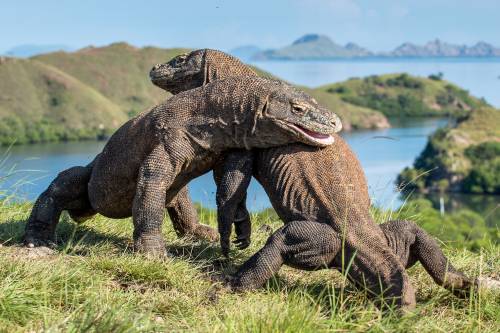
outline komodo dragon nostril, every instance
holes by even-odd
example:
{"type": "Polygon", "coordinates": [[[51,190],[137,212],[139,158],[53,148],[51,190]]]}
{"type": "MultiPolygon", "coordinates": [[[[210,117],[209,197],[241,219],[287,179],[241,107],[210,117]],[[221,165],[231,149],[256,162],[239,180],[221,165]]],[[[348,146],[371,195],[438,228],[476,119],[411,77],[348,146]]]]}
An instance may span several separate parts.
{"type": "Polygon", "coordinates": [[[154,65],[154,66],[151,71],[155,71],[159,69],[161,66],[161,64],[158,64],[154,65]]]}

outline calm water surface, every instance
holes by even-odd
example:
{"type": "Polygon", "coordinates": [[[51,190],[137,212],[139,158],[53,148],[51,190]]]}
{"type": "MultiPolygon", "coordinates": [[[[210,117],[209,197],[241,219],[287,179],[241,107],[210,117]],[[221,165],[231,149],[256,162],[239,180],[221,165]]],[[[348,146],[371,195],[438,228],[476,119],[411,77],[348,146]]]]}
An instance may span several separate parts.
{"type": "MultiPolygon", "coordinates": [[[[405,167],[411,165],[416,155],[424,148],[428,136],[438,127],[446,125],[447,121],[442,119],[434,119],[403,121],[397,121],[392,119],[393,128],[382,130],[368,130],[342,134],[360,159],[369,182],[370,193],[376,205],[387,208],[396,208],[401,204],[402,199],[395,190],[394,181],[398,173],[405,167]]],[[[5,162],[1,168],[4,178],[2,188],[15,189],[17,198],[33,200],[44,190],[59,172],[67,168],[78,165],[85,165],[91,161],[97,153],[102,150],[105,142],[78,142],[26,145],[12,147],[4,158],[5,162]]],[[[189,186],[191,195],[194,200],[210,207],[215,207],[215,186],[210,172],[194,180],[189,186]]],[[[256,181],[252,181],[249,191],[248,200],[248,207],[253,210],[259,210],[270,206],[267,196],[262,188],[256,181]]]]}

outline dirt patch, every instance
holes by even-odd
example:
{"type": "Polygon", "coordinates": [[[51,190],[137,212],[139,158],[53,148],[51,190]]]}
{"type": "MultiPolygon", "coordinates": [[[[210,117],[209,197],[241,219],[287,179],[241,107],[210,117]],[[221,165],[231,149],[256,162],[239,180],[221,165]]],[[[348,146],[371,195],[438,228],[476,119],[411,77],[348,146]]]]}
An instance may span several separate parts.
{"type": "Polygon", "coordinates": [[[2,246],[0,243],[0,253],[4,253],[11,257],[16,258],[29,259],[50,258],[55,257],[58,253],[57,251],[47,247],[40,247],[30,248],[22,246],[2,246]]]}

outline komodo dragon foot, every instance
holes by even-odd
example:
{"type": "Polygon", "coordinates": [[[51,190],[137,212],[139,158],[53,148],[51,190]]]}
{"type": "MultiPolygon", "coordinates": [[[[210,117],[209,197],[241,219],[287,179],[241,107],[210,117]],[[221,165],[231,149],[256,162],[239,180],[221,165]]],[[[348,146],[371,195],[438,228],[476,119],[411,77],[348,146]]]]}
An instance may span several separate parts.
{"type": "Polygon", "coordinates": [[[165,244],[162,236],[159,232],[157,233],[147,234],[143,234],[138,237],[134,237],[134,251],[154,256],[162,256],[167,254],[165,244]]]}

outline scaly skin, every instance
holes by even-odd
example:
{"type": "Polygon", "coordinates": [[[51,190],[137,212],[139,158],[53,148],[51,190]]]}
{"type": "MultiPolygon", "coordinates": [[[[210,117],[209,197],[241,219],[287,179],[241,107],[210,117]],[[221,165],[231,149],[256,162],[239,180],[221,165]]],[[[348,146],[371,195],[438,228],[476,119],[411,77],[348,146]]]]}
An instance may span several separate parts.
{"type": "MultiPolygon", "coordinates": [[[[299,142],[320,146],[330,144],[331,134],[338,130],[340,125],[338,118],[307,95],[286,84],[276,81],[252,77],[223,79],[177,95],[163,103],[129,121],[113,134],[102,151],[92,163],[87,189],[91,210],[108,217],[119,218],[133,216],[134,226],[134,243],[137,250],[152,253],[164,253],[164,246],[161,231],[164,207],[172,207],[179,192],[192,179],[212,169],[221,154],[227,149],[263,147],[299,142]],[[292,106],[298,103],[309,109],[307,115],[295,115],[292,106]],[[316,134],[312,135],[296,126],[308,129],[316,134]]],[[[65,192],[76,183],[83,188],[78,193],[85,192],[84,181],[74,181],[75,176],[62,173],[56,182],[37,201],[26,226],[25,241],[32,246],[53,240],[55,227],[62,209],[73,209],[80,213],[88,206],[68,206],[67,203],[74,199],[65,192]]]]}
{"type": "MultiPolygon", "coordinates": [[[[433,239],[415,224],[404,221],[393,221],[384,224],[380,227],[373,222],[369,213],[370,201],[366,180],[358,160],[344,140],[336,135],[334,144],[324,149],[317,149],[298,144],[262,150],[255,149],[253,154],[243,151],[236,151],[225,155],[225,162],[219,165],[214,174],[218,185],[219,226],[223,251],[228,253],[230,229],[232,221],[241,220],[236,225],[237,241],[245,247],[250,243],[250,224],[244,204],[247,186],[252,172],[266,190],[277,213],[287,225],[279,230],[269,239],[268,244],[241,267],[232,283],[235,288],[246,289],[260,286],[284,264],[303,269],[317,269],[323,267],[333,267],[345,272],[350,261],[354,259],[347,275],[356,285],[363,285],[365,281],[376,295],[380,291],[375,280],[381,277],[384,287],[395,285],[387,291],[390,296],[401,296],[399,304],[411,308],[414,303],[413,291],[403,270],[419,260],[437,283],[460,294],[466,293],[474,282],[453,268],[433,239]]],[[[222,79],[228,76],[257,75],[237,59],[219,51],[211,50],[198,50],[154,67],[151,74],[152,82],[166,89],[173,87],[178,91],[201,85],[207,80],[204,68],[208,66],[218,77],[211,76],[210,80],[222,79]]]]}

